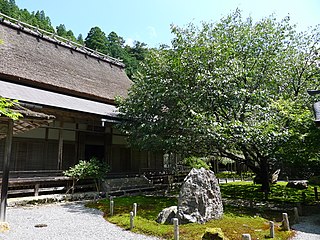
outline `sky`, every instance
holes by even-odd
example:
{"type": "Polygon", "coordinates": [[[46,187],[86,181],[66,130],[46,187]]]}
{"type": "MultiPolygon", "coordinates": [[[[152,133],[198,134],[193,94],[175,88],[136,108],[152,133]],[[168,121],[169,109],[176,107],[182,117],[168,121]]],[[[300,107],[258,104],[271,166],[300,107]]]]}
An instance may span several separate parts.
{"type": "Polygon", "coordinates": [[[15,1],[19,8],[26,9],[30,12],[44,9],[46,16],[49,16],[54,27],[64,24],[68,30],[72,30],[76,38],[80,33],[85,38],[92,27],[99,26],[107,35],[112,31],[116,32],[119,36],[123,37],[128,45],[132,45],[133,41],[138,41],[146,43],[150,47],[159,47],[160,44],[169,44],[173,38],[169,25],[173,24],[182,27],[186,27],[188,23],[200,24],[202,22],[217,22],[223,17],[233,12],[238,8],[242,11],[242,16],[245,17],[251,16],[255,22],[274,13],[279,21],[284,17],[289,15],[293,24],[297,24],[298,30],[302,31],[308,29],[308,27],[320,24],[320,0],[116,0],[17,0],[15,1]]]}

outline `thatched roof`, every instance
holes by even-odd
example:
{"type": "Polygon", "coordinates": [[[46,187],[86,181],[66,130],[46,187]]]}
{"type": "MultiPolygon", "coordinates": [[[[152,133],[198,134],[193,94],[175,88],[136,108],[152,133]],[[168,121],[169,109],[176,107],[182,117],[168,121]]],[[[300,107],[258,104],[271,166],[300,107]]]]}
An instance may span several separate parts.
{"type": "MultiPolygon", "coordinates": [[[[52,115],[48,115],[43,113],[36,112],[26,108],[18,104],[14,104],[14,106],[10,109],[15,112],[19,113],[23,116],[19,118],[20,119],[14,121],[13,124],[13,134],[16,134],[28,131],[38,127],[47,125],[56,118],[52,115]]],[[[8,118],[0,114],[0,139],[4,138],[7,134],[7,126],[6,122],[8,121],[8,118]]]]}
{"type": "Polygon", "coordinates": [[[81,48],[69,45],[52,37],[45,36],[38,31],[23,27],[19,24],[15,24],[3,19],[0,23],[0,78],[9,81],[13,81],[18,83],[67,94],[105,102],[113,102],[115,96],[126,96],[128,89],[132,83],[125,73],[124,66],[121,62],[118,62],[111,58],[107,58],[81,48]]]}

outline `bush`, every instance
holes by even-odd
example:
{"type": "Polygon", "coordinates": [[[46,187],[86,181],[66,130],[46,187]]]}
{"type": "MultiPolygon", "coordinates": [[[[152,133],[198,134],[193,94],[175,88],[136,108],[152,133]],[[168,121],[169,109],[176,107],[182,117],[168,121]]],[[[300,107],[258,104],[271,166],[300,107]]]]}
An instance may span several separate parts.
{"type": "Polygon", "coordinates": [[[207,170],[208,170],[210,169],[210,165],[203,160],[203,158],[196,157],[192,156],[194,157],[189,157],[184,159],[184,164],[191,167],[192,168],[200,169],[202,167],[206,169],[207,170]]]}
{"type": "Polygon", "coordinates": [[[72,186],[68,191],[71,189],[74,191],[74,187],[77,182],[81,179],[89,178],[93,178],[94,179],[97,190],[98,192],[99,190],[99,184],[100,180],[104,177],[109,170],[109,166],[107,164],[100,161],[95,158],[92,158],[88,161],[84,160],[80,160],[79,163],[74,166],[63,172],[66,176],[72,177],[73,181],[73,185],[72,186]]]}
{"type": "Polygon", "coordinates": [[[220,172],[215,174],[217,178],[231,178],[236,177],[234,178],[239,178],[241,177],[234,172],[223,171],[225,172],[220,172]]]}
{"type": "Polygon", "coordinates": [[[312,176],[308,181],[309,184],[316,185],[320,185],[320,176],[312,176]]]}

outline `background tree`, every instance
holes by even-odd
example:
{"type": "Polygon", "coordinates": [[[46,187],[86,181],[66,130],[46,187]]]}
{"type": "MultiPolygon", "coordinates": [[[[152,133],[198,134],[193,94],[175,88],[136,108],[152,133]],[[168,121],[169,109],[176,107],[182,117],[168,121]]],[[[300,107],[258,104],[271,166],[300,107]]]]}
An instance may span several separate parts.
{"type": "Polygon", "coordinates": [[[6,15],[10,16],[14,18],[18,18],[19,17],[19,13],[20,9],[17,6],[15,2],[15,0],[0,0],[0,12],[1,12],[6,15]]]}
{"type": "Polygon", "coordinates": [[[56,31],[57,35],[70,40],[74,42],[78,41],[77,40],[74,35],[72,31],[73,30],[67,30],[64,24],[60,24],[60,25],[56,27],[56,31]]]}
{"type": "Polygon", "coordinates": [[[91,28],[86,38],[85,39],[85,43],[86,47],[90,48],[94,50],[100,51],[101,53],[108,54],[107,44],[108,42],[107,38],[104,32],[98,27],[95,27],[91,28]]]}
{"type": "MultiPolygon", "coordinates": [[[[279,22],[271,16],[254,23],[251,18],[242,19],[240,11],[236,10],[233,14],[221,19],[219,23],[204,23],[200,29],[191,24],[185,29],[172,26],[172,31],[175,36],[172,42],[172,49],[165,48],[151,51],[145,62],[143,72],[137,76],[127,99],[120,101],[120,111],[125,119],[121,127],[128,134],[131,144],[144,149],[161,149],[168,152],[178,152],[188,156],[216,156],[228,158],[247,165],[262,180],[262,191],[269,192],[269,176],[279,164],[279,161],[287,158],[286,153],[292,151],[290,142],[303,142],[316,130],[312,124],[312,117],[305,89],[319,86],[319,71],[316,65],[319,47],[319,28],[310,33],[298,33],[289,23],[288,17],[279,22]]],[[[307,146],[299,145],[304,148],[300,152],[308,152],[307,146]]],[[[306,153],[304,161],[310,156],[306,153]]],[[[319,149],[315,153],[318,157],[319,149]]]]}
{"type": "Polygon", "coordinates": [[[82,34],[79,34],[77,38],[77,42],[82,45],[84,44],[84,40],[82,34]]]}
{"type": "Polygon", "coordinates": [[[142,64],[144,61],[148,52],[147,44],[138,41],[134,41],[134,45],[131,47],[127,45],[125,46],[126,52],[127,52],[129,57],[127,59],[125,62],[126,66],[126,70],[127,74],[130,78],[134,80],[133,75],[137,73],[142,70],[142,64]]]}

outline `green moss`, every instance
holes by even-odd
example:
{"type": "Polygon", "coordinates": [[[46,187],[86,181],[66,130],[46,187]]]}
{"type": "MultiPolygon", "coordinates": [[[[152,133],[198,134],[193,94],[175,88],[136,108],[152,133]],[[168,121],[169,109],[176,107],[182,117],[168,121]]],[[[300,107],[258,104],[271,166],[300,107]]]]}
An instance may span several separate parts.
{"type": "Polygon", "coordinates": [[[221,228],[206,228],[204,235],[202,236],[202,240],[209,240],[213,239],[220,240],[227,240],[229,239],[225,237],[223,232],[222,232],[221,228]]]}
{"type": "MultiPolygon", "coordinates": [[[[178,204],[176,198],[162,197],[130,196],[132,197],[122,197],[114,198],[114,216],[109,216],[109,200],[102,200],[95,203],[88,204],[88,206],[97,208],[105,212],[105,218],[109,221],[125,229],[129,229],[130,225],[129,214],[133,207],[133,203],[138,203],[137,217],[134,218],[135,227],[132,231],[149,235],[156,236],[163,239],[173,239],[173,225],[158,224],[155,220],[159,212],[164,208],[178,204]]],[[[252,212],[242,209],[231,207],[225,207],[223,218],[218,220],[212,220],[204,224],[185,224],[179,226],[179,231],[180,239],[187,240],[201,239],[207,228],[220,228],[226,238],[231,239],[240,239],[243,233],[250,233],[253,239],[264,239],[269,233],[269,220],[273,220],[273,217],[268,218],[256,217],[252,212]]],[[[290,232],[280,231],[280,222],[276,222],[276,233],[277,239],[287,239],[293,234],[290,232]]]]}

